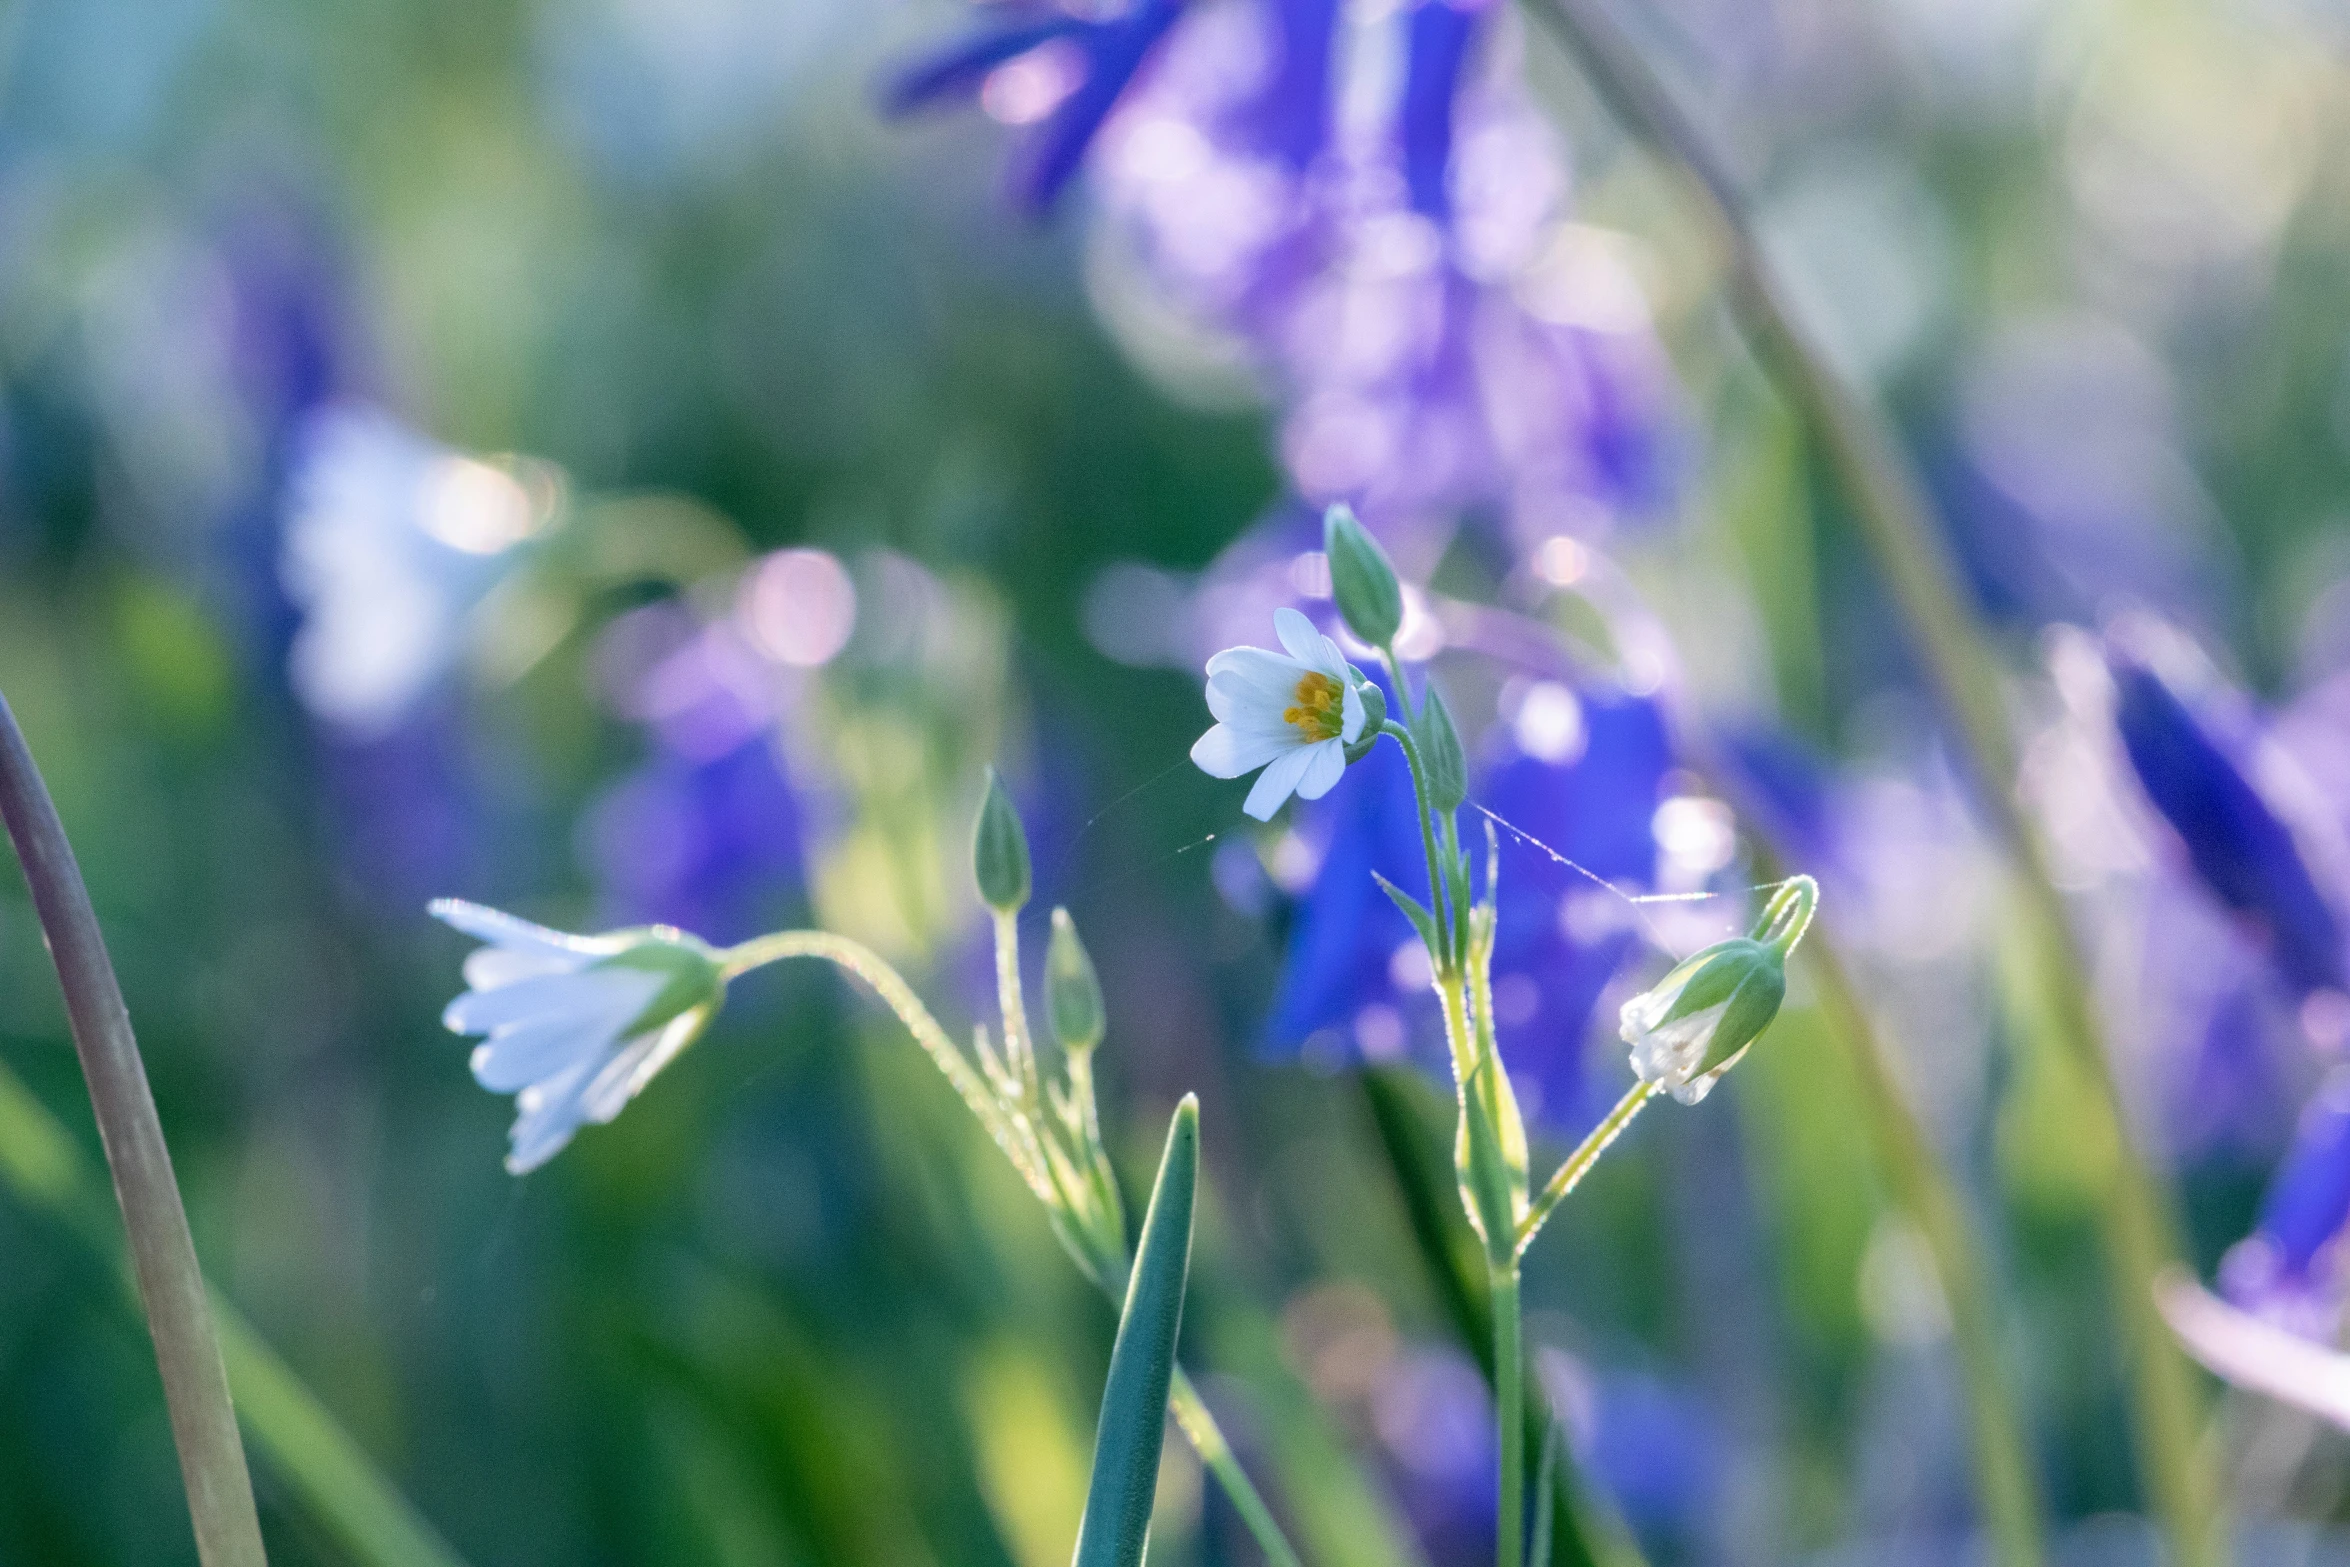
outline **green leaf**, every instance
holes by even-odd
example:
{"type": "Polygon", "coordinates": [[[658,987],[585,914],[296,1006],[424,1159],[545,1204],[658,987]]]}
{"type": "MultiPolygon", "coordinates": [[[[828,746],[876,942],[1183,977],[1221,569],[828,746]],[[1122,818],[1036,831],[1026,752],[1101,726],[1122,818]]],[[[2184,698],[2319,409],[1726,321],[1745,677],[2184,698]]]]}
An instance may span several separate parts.
{"type": "Polygon", "coordinates": [[[1093,965],[1066,909],[1054,908],[1045,971],[1047,1010],[1054,1037],[1064,1050],[1073,1053],[1091,1050],[1100,1042],[1106,1028],[1104,999],[1093,965]]]}
{"type": "Polygon", "coordinates": [[[1027,903],[1031,889],[1031,868],[1028,844],[1021,821],[997,773],[991,766],[987,772],[987,788],[975,828],[973,851],[974,874],[982,900],[999,913],[1014,913],[1027,903]]]}
{"type": "Polygon", "coordinates": [[[1357,637],[1374,647],[1387,647],[1401,627],[1403,607],[1396,571],[1381,546],[1365,531],[1347,506],[1340,504],[1331,506],[1325,513],[1325,550],[1331,576],[1333,594],[1344,621],[1357,637]]]}
{"type": "Polygon", "coordinates": [[[1437,939],[1437,927],[1433,913],[1375,870],[1373,876],[1375,881],[1412,923],[1432,957],[1442,950],[1437,939]]]}
{"type": "Polygon", "coordinates": [[[1417,724],[1419,744],[1426,773],[1426,788],[1433,809],[1447,815],[1460,807],[1467,795],[1467,767],[1463,747],[1456,727],[1435,684],[1431,680],[1417,724]]]}
{"type": "Polygon", "coordinates": [[[1198,1157],[1197,1098],[1186,1095],[1175,1114],[1147,1215],[1112,1355],[1097,1432],[1091,1479],[1074,1560],[1076,1567],[1138,1567],[1144,1556],[1156,1487],[1188,1273],[1198,1157]]]}

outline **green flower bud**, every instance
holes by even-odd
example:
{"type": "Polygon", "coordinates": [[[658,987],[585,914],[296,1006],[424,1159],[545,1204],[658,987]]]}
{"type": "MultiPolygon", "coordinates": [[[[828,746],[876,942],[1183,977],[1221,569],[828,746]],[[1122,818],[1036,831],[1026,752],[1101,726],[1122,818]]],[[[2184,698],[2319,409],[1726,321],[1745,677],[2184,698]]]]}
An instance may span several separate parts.
{"type": "Polygon", "coordinates": [[[1100,1041],[1106,1029],[1106,1010],[1103,996],[1093,965],[1065,908],[1054,908],[1045,969],[1047,1008],[1052,1033],[1064,1051],[1074,1055],[1092,1050],[1100,1041]]]}
{"type": "Polygon", "coordinates": [[[1697,1104],[1774,1019],[1785,996],[1784,949],[1742,936],[1712,945],[1680,963],[1653,988],[1623,1004],[1619,1035],[1631,1048],[1631,1066],[1640,1080],[1665,1087],[1683,1104],[1697,1104]]]}
{"type": "Polygon", "coordinates": [[[1457,810],[1467,797],[1467,766],[1461,739],[1439,692],[1431,682],[1420,718],[1418,740],[1426,776],[1425,783],[1431,806],[1445,814],[1457,810]]]}
{"type": "Polygon", "coordinates": [[[1334,598],[1347,625],[1358,638],[1377,648],[1391,643],[1402,623],[1403,607],[1398,577],[1388,556],[1343,503],[1331,506],[1325,513],[1325,547],[1334,598]]]}
{"type": "Polygon", "coordinates": [[[1024,828],[999,776],[992,767],[987,770],[987,791],[976,822],[973,850],[974,873],[980,895],[991,909],[1004,914],[1016,913],[1027,902],[1031,891],[1031,863],[1024,828]]]}

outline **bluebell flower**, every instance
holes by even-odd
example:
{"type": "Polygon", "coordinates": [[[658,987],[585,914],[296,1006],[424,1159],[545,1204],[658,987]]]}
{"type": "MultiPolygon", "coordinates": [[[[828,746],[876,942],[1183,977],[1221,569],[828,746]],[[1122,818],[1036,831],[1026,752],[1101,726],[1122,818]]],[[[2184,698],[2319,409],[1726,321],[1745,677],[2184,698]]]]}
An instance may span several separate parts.
{"type": "Polygon", "coordinates": [[[1452,167],[1454,120],[1465,65],[1485,5],[1447,0],[1424,0],[1406,13],[1407,45],[1405,78],[1397,114],[1397,136],[1401,164],[1412,210],[1441,223],[1451,215],[1448,181],[1452,167]]]}
{"type": "Polygon", "coordinates": [[[2304,1108],[2290,1149],[2271,1178],[2253,1232],[2230,1251],[2222,1266],[2222,1286],[2238,1303],[2295,1330],[2318,1336],[2330,1335],[2340,1308],[2339,1242],[2350,1213],[2350,1074],[2338,1070],[2304,1108]]]}
{"type": "Polygon", "coordinates": [[[782,764],[777,735],[762,732],[715,757],[699,759],[663,750],[605,791],[591,813],[588,832],[600,888],[614,918],[623,922],[671,925],[700,931],[719,942],[739,941],[787,921],[806,897],[802,804],[782,764]]]}
{"type": "MultiPolygon", "coordinates": [[[[1340,1061],[1408,1057],[1437,1072],[1448,1070],[1422,952],[1410,925],[1377,888],[1373,872],[1424,898],[1426,873],[1408,767],[1392,746],[1381,746],[1355,766],[1349,784],[1306,828],[1323,842],[1318,870],[1298,909],[1267,1034],[1268,1052],[1284,1056],[1304,1048],[1340,1061]]],[[[1584,1041],[1598,999],[1634,946],[1632,910],[1621,898],[1505,834],[1493,976],[1497,1039],[1531,1117],[1560,1136],[1576,1136],[1602,1115],[1620,1085],[1594,1083],[1584,1071],[1584,1041]]],[[[1549,760],[1507,738],[1488,750],[1472,795],[1514,825],[1607,880],[1639,887],[1651,883],[1658,858],[1651,825],[1673,759],[1662,716],[1646,698],[1582,692],[1580,750],[1549,760]]]]}
{"type": "Polygon", "coordinates": [[[1014,199],[1031,214],[1048,210],[1077,169],[1102,126],[1184,8],[1184,0],[1138,0],[1124,11],[1096,20],[1053,9],[1021,8],[1012,20],[977,32],[900,72],[884,93],[885,108],[900,114],[977,89],[992,72],[1049,45],[1067,45],[1074,53],[1069,88],[1027,141],[1014,166],[1011,182],[1014,199]]]}
{"type": "Polygon", "coordinates": [[[1327,146],[1332,131],[1334,43],[1340,12],[1339,0],[1263,0],[1274,63],[1246,116],[1254,144],[1293,171],[1304,171],[1327,146]]]}
{"type": "Polygon", "coordinates": [[[2153,667],[2118,649],[2111,654],[2117,731],[2146,797],[2176,832],[2197,875],[2222,904],[2257,925],[2278,972],[2299,992],[2350,987],[2345,968],[2343,926],[2289,830],[2226,748],[2153,667]]]}

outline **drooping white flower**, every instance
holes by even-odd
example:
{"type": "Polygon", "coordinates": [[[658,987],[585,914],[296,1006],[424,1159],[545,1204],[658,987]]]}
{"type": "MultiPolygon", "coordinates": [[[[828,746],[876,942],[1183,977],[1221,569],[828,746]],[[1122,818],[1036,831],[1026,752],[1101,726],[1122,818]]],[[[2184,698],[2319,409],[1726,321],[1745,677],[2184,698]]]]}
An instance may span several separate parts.
{"type": "Polygon", "coordinates": [[[1258,821],[1269,821],[1292,793],[1308,800],[1318,798],[1335,785],[1345,769],[1348,749],[1360,739],[1368,721],[1363,696],[1338,646],[1297,610],[1276,610],[1275,627],[1287,656],[1254,647],[1228,648],[1208,660],[1207,700],[1217,723],[1194,744],[1190,757],[1202,770],[1217,778],[1236,778],[1264,768],[1244,803],[1244,810],[1258,821]]]}
{"type": "Polygon", "coordinates": [[[485,943],[464,961],[468,989],[448,1004],[442,1022],[455,1033],[487,1035],[470,1056],[472,1073],[485,1089],[518,1096],[507,1169],[520,1176],[562,1149],[583,1123],[608,1123],[662,1069],[703,1031],[723,1000],[725,979],[717,955],[700,939],[669,927],[645,927],[589,937],[558,932],[481,905],[446,898],[430,905],[432,915],[485,943]]]}
{"type": "Polygon", "coordinates": [[[1620,1038],[1631,1047],[1630,1062],[1637,1078],[1669,1090],[1683,1105],[1699,1103],[1776,1015],[1785,993],[1784,953],[1750,938],[1737,938],[1714,945],[1680,963],[1655,986],[1626,1002],[1620,1012],[1620,1038]]]}

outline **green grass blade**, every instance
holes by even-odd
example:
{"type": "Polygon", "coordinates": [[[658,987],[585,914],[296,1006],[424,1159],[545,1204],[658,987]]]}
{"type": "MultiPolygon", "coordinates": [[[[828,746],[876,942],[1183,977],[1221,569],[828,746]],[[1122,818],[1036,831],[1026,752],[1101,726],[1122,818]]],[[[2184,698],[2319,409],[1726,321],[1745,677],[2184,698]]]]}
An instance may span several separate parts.
{"type": "Polygon", "coordinates": [[[1187,1095],[1175,1113],[1141,1238],[1112,1355],[1097,1431],[1091,1478],[1075,1556],[1076,1567],[1138,1567],[1144,1556],[1156,1487],[1189,1266],[1198,1158],[1197,1100],[1187,1095]]]}

